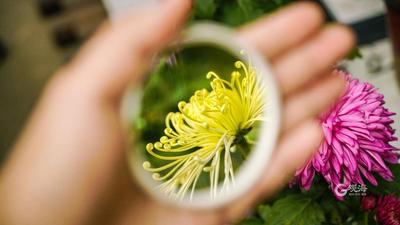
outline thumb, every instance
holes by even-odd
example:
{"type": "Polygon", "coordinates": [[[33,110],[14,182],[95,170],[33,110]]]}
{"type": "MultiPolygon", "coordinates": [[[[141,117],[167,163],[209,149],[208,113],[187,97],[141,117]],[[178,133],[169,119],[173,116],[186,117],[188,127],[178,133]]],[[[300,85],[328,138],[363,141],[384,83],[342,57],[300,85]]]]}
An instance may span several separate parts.
{"type": "Polygon", "coordinates": [[[88,92],[88,94],[108,100],[114,100],[119,99],[127,85],[131,82],[136,83],[142,79],[144,72],[149,64],[152,56],[174,38],[183,25],[191,7],[191,0],[166,0],[158,4],[131,13],[120,18],[113,23],[104,24],[94,37],[84,46],[72,62],[63,70],[64,74],[68,74],[74,82],[76,88],[80,88],[88,92]]]}

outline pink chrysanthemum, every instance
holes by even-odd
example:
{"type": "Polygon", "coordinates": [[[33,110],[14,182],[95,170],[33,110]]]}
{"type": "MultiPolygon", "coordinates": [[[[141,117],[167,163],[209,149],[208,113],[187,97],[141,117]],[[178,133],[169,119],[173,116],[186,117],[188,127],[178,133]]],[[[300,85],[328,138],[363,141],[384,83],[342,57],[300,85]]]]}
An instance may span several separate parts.
{"type": "Polygon", "coordinates": [[[302,168],[297,171],[292,184],[297,183],[303,188],[308,189],[310,188],[316,172],[321,174],[329,184],[335,195],[339,199],[343,199],[342,195],[334,191],[336,187],[347,188],[352,184],[364,184],[363,176],[373,185],[377,185],[377,181],[372,173],[376,173],[388,181],[392,180],[393,176],[386,163],[398,163],[399,156],[396,148],[389,143],[398,139],[394,137],[394,131],[391,126],[394,121],[390,118],[395,114],[384,107],[384,96],[378,92],[374,86],[368,83],[363,83],[356,79],[353,79],[350,74],[340,71],[336,72],[347,80],[347,88],[344,94],[338,103],[327,113],[321,117],[321,123],[325,138],[314,157],[302,168]]]}
{"type": "Polygon", "coordinates": [[[388,196],[383,196],[378,199],[377,207],[376,212],[376,219],[379,225],[400,225],[400,199],[393,195],[386,195],[388,196]]]}

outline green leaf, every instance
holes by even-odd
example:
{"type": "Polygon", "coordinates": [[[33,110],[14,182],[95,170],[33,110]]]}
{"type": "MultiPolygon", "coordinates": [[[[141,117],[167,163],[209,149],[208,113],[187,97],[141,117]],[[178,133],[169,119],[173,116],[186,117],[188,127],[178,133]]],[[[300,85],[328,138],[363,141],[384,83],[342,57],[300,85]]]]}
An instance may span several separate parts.
{"type": "Polygon", "coordinates": [[[242,221],[238,224],[236,225],[264,225],[263,221],[259,220],[261,219],[253,218],[248,218],[242,221]]]}
{"type": "Polygon", "coordinates": [[[268,224],[273,225],[319,225],[326,220],[325,219],[324,213],[319,204],[312,199],[301,194],[296,195],[290,195],[284,198],[278,200],[273,204],[272,211],[272,217],[268,224]]]}
{"type": "Polygon", "coordinates": [[[231,3],[224,4],[224,5],[221,9],[221,14],[218,19],[218,21],[231,26],[238,26],[243,24],[247,22],[247,16],[237,3],[237,2],[232,1],[231,3]]]}
{"type": "Polygon", "coordinates": [[[261,7],[261,5],[259,1],[255,0],[237,0],[239,6],[246,16],[246,20],[249,21],[259,17],[260,16],[264,13],[261,7]]]}
{"type": "Polygon", "coordinates": [[[294,1],[295,0],[274,0],[274,4],[275,3],[277,7],[280,7],[290,3],[294,1]]]}
{"type": "Polygon", "coordinates": [[[359,48],[357,47],[355,48],[353,48],[351,52],[348,54],[347,59],[350,60],[354,60],[360,58],[362,58],[362,55],[359,48]]]}
{"type": "Polygon", "coordinates": [[[202,20],[204,19],[217,21],[230,26],[237,26],[242,25],[255,19],[263,15],[264,14],[272,12],[285,5],[295,0],[194,0],[194,20],[202,20]]]}
{"type": "Polygon", "coordinates": [[[294,1],[295,0],[264,0],[262,3],[262,7],[265,13],[270,13],[274,11],[275,11],[281,7],[286,5],[294,1]]]}
{"type": "Polygon", "coordinates": [[[350,212],[348,208],[346,207],[345,203],[340,201],[336,199],[335,198],[331,192],[327,194],[322,196],[320,200],[322,209],[326,212],[327,212],[327,216],[326,221],[327,219],[328,224],[335,225],[342,225],[344,220],[345,220],[352,215],[350,215],[346,214],[350,212]]]}
{"type": "Polygon", "coordinates": [[[212,19],[217,9],[217,4],[215,0],[195,0],[194,5],[195,14],[197,18],[202,19],[212,19]]]}
{"type": "Polygon", "coordinates": [[[258,208],[258,213],[263,220],[266,221],[270,221],[272,217],[272,208],[268,205],[260,205],[258,208]]]}

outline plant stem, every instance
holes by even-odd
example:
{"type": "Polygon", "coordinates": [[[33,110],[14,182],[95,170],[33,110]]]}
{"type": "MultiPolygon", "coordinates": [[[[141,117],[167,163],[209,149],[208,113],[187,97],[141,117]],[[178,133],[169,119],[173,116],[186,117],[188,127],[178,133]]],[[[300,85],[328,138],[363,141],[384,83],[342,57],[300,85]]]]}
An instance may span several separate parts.
{"type": "Polygon", "coordinates": [[[369,216],[367,212],[364,212],[364,225],[368,225],[369,224],[368,221],[368,216],[369,216]]]}

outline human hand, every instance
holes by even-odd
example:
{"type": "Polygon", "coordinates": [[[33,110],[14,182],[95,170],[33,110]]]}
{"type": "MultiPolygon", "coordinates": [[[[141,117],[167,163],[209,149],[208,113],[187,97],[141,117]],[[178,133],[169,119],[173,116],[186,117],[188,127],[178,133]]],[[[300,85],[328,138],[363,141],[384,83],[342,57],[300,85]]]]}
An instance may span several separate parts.
{"type": "Polygon", "coordinates": [[[296,169],[304,163],[318,146],[322,137],[318,121],[314,118],[325,110],[340,95],[345,83],[338,77],[330,75],[335,62],[345,56],[354,43],[354,38],[347,28],[337,25],[323,26],[322,10],[310,3],[298,3],[239,29],[238,36],[253,44],[271,61],[281,88],[284,101],[283,128],[279,144],[263,177],[251,192],[227,206],[219,209],[196,211],[171,207],[151,199],[132,181],[127,168],[124,151],[126,145],[119,115],[121,97],[129,83],[140,84],[153,55],[175,38],[183,25],[191,4],[189,0],[166,0],[159,6],[143,10],[111,24],[105,24],[91,40],[86,44],[73,61],[60,70],[48,84],[39,103],[14,148],[2,171],[0,179],[0,224],[41,224],[175,224],[222,224],[239,219],[257,202],[271,195],[285,185],[296,169]]]}

